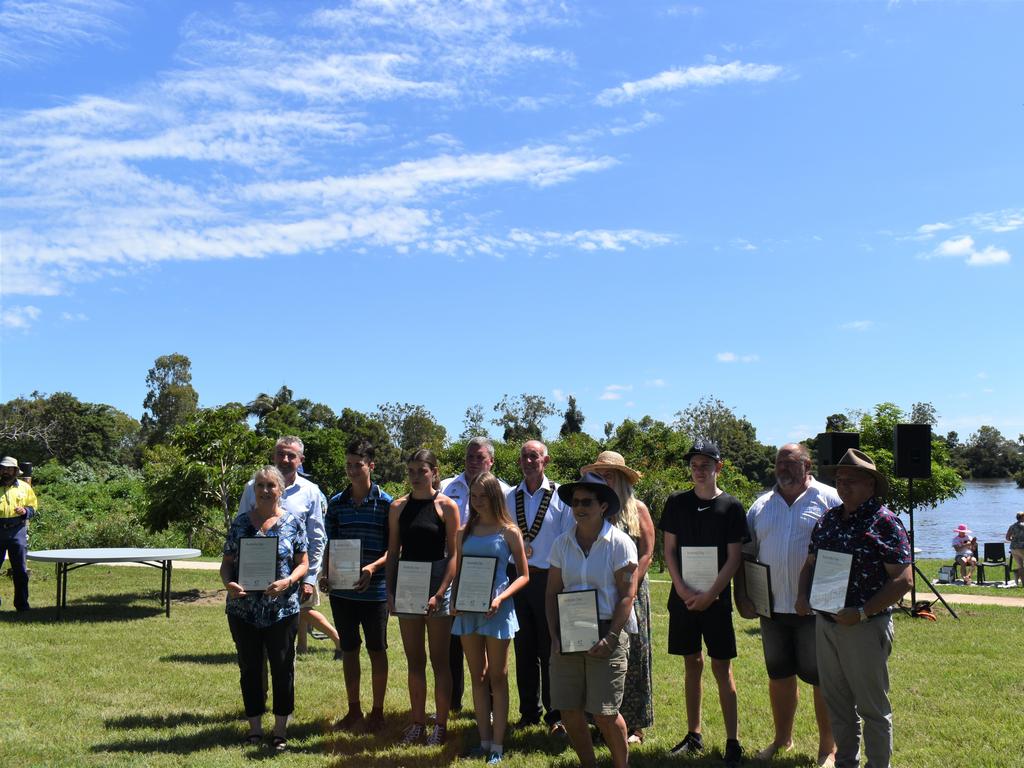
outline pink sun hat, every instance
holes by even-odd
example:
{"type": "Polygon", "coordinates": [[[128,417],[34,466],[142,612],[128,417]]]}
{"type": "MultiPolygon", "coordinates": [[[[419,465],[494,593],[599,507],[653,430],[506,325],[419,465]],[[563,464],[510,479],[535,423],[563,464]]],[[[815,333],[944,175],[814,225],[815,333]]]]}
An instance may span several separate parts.
{"type": "Polygon", "coordinates": [[[966,524],[960,524],[952,532],[957,533],[963,535],[968,535],[972,533],[966,524]]]}

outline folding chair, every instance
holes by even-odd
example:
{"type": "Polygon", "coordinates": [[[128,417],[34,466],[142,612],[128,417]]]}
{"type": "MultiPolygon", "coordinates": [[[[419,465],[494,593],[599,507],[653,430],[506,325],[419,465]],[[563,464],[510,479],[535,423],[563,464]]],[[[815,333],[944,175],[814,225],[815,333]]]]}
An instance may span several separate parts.
{"type": "Polygon", "coordinates": [[[983,544],[983,558],[980,558],[977,566],[978,578],[978,583],[982,584],[986,583],[985,574],[985,568],[1002,568],[1004,571],[1004,583],[1010,580],[1011,565],[1007,558],[1005,546],[1004,542],[995,542],[983,544]]]}

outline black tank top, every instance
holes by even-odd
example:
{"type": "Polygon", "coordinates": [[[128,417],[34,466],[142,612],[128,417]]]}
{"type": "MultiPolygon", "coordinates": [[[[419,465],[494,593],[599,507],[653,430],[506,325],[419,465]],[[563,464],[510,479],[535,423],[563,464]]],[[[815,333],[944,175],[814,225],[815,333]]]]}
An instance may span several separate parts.
{"type": "Polygon", "coordinates": [[[444,521],[437,513],[435,506],[436,492],[432,498],[424,499],[408,498],[399,518],[399,528],[402,545],[400,560],[431,562],[444,559],[446,547],[446,534],[444,521]]]}

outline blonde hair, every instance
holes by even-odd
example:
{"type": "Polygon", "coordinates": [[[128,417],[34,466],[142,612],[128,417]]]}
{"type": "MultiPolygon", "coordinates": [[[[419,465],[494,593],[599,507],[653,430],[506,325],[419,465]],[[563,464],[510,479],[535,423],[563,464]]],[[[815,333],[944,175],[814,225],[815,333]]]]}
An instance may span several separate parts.
{"type": "MultiPolygon", "coordinates": [[[[500,482],[491,472],[483,472],[472,481],[471,488],[479,485],[500,526],[504,528],[515,527],[506,507],[505,495],[502,491],[500,482]]],[[[479,512],[475,509],[470,500],[469,509],[469,515],[465,531],[470,531],[479,517],[479,512]]]]}
{"type": "Polygon", "coordinates": [[[631,537],[640,537],[640,525],[637,500],[633,493],[633,488],[621,471],[613,470],[610,474],[613,479],[608,484],[616,493],[620,502],[620,510],[612,519],[617,525],[620,521],[624,526],[626,531],[631,537]]]}

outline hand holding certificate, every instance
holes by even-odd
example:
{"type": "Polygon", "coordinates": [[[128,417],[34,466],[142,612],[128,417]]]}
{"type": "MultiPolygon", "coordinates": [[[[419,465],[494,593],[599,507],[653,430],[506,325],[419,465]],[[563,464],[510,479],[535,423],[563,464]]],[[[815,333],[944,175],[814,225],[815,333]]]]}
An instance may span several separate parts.
{"type": "Polygon", "coordinates": [[[329,545],[328,574],[329,589],[352,590],[360,578],[361,570],[361,541],[357,539],[331,539],[329,545]]]}
{"type": "Polygon", "coordinates": [[[770,576],[770,569],[768,565],[752,560],[748,560],[743,563],[747,597],[751,600],[757,615],[770,619],[772,615],[772,598],[770,576]]]}
{"type": "Polygon", "coordinates": [[[699,592],[706,592],[711,589],[718,575],[718,548],[713,546],[681,546],[680,551],[681,578],[690,588],[699,592]]]}
{"type": "Polygon", "coordinates": [[[847,593],[852,563],[852,554],[819,549],[815,557],[813,578],[810,593],[810,605],[813,610],[831,614],[836,614],[845,607],[847,593]]]}
{"type": "Polygon", "coordinates": [[[561,592],[556,595],[559,621],[560,652],[564,654],[589,651],[600,640],[598,614],[597,593],[596,589],[571,592],[561,592]]]}
{"type": "Polygon", "coordinates": [[[246,591],[265,591],[277,578],[277,567],[278,541],[276,537],[255,536],[239,538],[238,567],[238,574],[237,583],[246,591]]]}
{"type": "Polygon", "coordinates": [[[395,613],[426,616],[428,612],[431,570],[432,564],[428,562],[410,561],[399,561],[394,601],[395,613]]]}
{"type": "Polygon", "coordinates": [[[455,609],[460,612],[475,613],[489,613],[491,609],[494,582],[497,571],[498,560],[494,557],[464,556],[461,562],[455,604],[455,609]]]}

